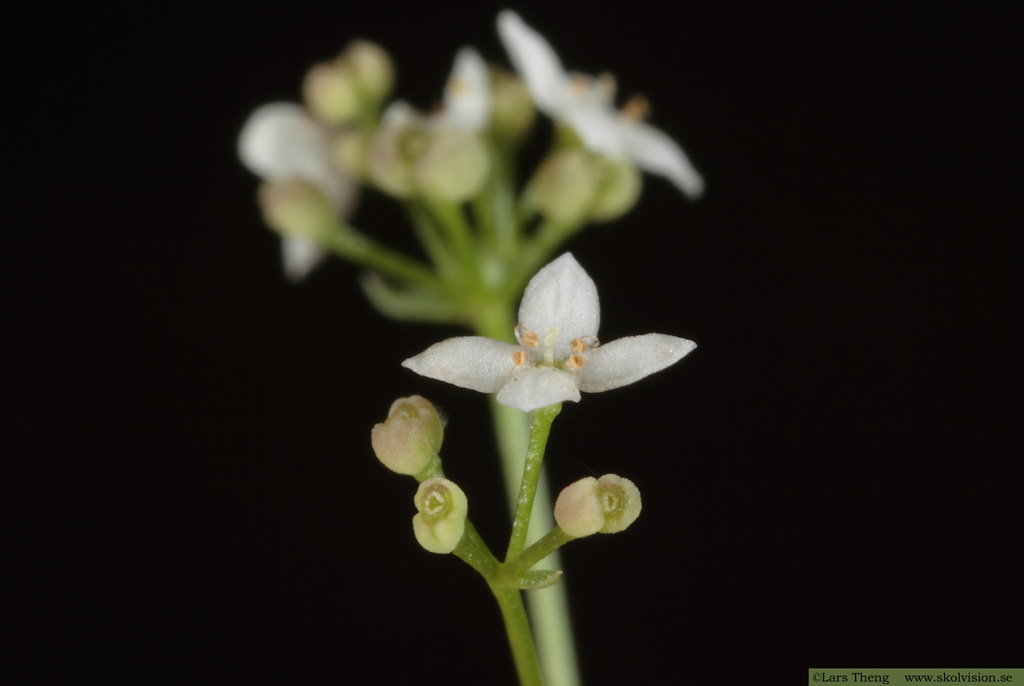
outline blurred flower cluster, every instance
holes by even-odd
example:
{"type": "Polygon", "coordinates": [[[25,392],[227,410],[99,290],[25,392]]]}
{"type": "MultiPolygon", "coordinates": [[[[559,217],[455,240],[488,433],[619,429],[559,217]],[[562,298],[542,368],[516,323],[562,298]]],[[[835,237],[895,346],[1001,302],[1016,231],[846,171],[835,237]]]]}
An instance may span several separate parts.
{"type": "Polygon", "coordinates": [[[703,181],[680,147],[667,135],[644,121],[649,107],[640,95],[615,108],[615,78],[567,72],[550,44],[511,10],[498,16],[497,29],[516,73],[486,62],[471,46],[459,50],[437,106],[427,114],[392,96],[397,68],[384,48],[364,40],[353,41],[334,59],[311,67],[302,84],[303,104],[275,102],[256,109],[245,124],[239,139],[239,155],[246,166],[264,181],[257,196],[266,223],[282,236],[285,273],[291,280],[302,280],[331,252],[370,269],[362,284],[375,307],[395,318],[479,325],[487,303],[512,304],[526,282],[567,239],[589,223],[614,220],[633,208],[641,192],[641,170],[664,176],[692,199],[702,194],[703,181]],[[353,225],[352,218],[361,189],[371,189],[392,198],[402,208],[423,248],[423,256],[406,255],[379,243],[353,225]],[[518,183],[517,153],[533,131],[537,111],[551,117],[556,130],[545,158],[518,183]]]}

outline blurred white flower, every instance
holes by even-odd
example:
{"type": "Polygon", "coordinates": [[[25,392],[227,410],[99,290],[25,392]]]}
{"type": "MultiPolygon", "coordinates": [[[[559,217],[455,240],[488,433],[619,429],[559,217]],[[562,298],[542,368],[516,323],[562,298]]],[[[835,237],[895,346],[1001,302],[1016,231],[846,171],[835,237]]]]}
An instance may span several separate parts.
{"type": "Polygon", "coordinates": [[[404,366],[419,374],[473,390],[497,394],[498,403],[528,411],[565,401],[579,402],[581,392],[601,392],[633,383],[676,362],[696,347],[692,341],[664,334],[650,334],[624,338],[599,346],[597,335],[600,316],[598,295],[595,284],[570,253],[566,253],[539,271],[528,284],[519,311],[519,322],[515,332],[519,345],[476,336],[458,337],[435,344],[422,353],[403,362],[404,366]]]}
{"type": "Polygon", "coordinates": [[[573,129],[587,148],[593,152],[628,161],[645,171],[666,177],[690,198],[700,197],[704,188],[704,181],[679,145],[663,132],[641,120],[646,106],[642,99],[632,100],[621,112],[614,107],[614,81],[609,78],[595,78],[587,75],[567,73],[557,55],[545,38],[523,22],[516,13],[506,9],[499,14],[497,22],[499,35],[515,68],[525,82],[538,109],[573,129]]]}
{"type": "MultiPolygon", "coordinates": [[[[328,132],[298,104],[279,102],[262,105],[250,115],[243,127],[238,142],[238,155],[248,169],[266,181],[283,181],[295,178],[301,178],[317,186],[333,204],[339,216],[348,217],[354,209],[358,194],[358,184],[333,168],[329,160],[328,132]]],[[[282,253],[285,275],[294,282],[302,280],[326,257],[326,250],[315,241],[303,237],[287,236],[282,238],[282,253]]]]}
{"type": "Polygon", "coordinates": [[[473,48],[463,47],[457,54],[444,90],[442,108],[429,116],[424,116],[404,100],[396,100],[387,107],[382,117],[382,126],[387,127],[408,127],[419,126],[431,130],[450,128],[472,133],[484,130],[489,122],[491,111],[490,79],[486,64],[480,55],[473,48]]]}

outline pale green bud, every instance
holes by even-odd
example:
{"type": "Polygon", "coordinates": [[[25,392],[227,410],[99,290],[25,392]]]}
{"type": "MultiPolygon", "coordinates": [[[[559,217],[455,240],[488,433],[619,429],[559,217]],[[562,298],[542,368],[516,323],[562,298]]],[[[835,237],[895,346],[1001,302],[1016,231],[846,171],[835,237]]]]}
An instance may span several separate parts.
{"type": "Polygon", "coordinates": [[[360,90],[360,85],[354,73],[343,60],[337,59],[331,62],[314,65],[306,75],[303,84],[303,96],[309,110],[318,119],[331,125],[340,125],[356,121],[360,116],[364,106],[363,97],[360,90]]]}
{"type": "Polygon", "coordinates": [[[414,503],[419,513],[413,517],[414,534],[420,545],[430,552],[439,553],[450,553],[455,549],[464,534],[466,518],[468,510],[468,501],[463,491],[453,481],[439,477],[426,480],[421,483],[414,498],[414,503]]]}
{"type": "Polygon", "coordinates": [[[330,140],[330,157],[335,166],[349,176],[360,181],[367,180],[370,137],[365,130],[351,128],[340,131],[330,140]]]}
{"type": "Polygon", "coordinates": [[[374,106],[380,105],[391,92],[394,84],[395,72],[393,63],[389,55],[380,45],[364,40],[356,40],[349,43],[342,55],[342,59],[348,64],[357,81],[359,88],[369,103],[374,106]]]}
{"type": "Polygon", "coordinates": [[[375,425],[371,433],[371,442],[376,456],[386,467],[400,474],[415,475],[423,471],[440,449],[443,437],[443,423],[435,407],[427,400],[419,395],[396,400],[391,406],[387,419],[382,423],[375,425]]]}
{"type": "Polygon", "coordinates": [[[395,127],[385,127],[380,129],[370,142],[367,161],[369,177],[382,191],[399,198],[409,198],[417,194],[413,176],[412,162],[420,157],[428,143],[428,133],[417,128],[395,127]]]}
{"type": "Polygon", "coordinates": [[[595,202],[599,178],[590,154],[580,148],[569,148],[555,151],[544,160],[535,175],[531,186],[539,211],[550,220],[562,226],[574,226],[583,222],[587,217],[595,202]]]}
{"type": "Polygon", "coordinates": [[[608,474],[597,479],[589,477],[580,480],[563,489],[556,500],[554,512],[555,521],[561,529],[571,536],[578,538],[598,533],[616,533],[625,529],[637,519],[641,510],[641,500],[639,491],[633,482],[617,475],[608,474]]]}
{"type": "Polygon", "coordinates": [[[517,139],[524,135],[531,127],[535,119],[536,111],[532,98],[525,84],[518,78],[506,71],[492,68],[491,73],[492,101],[491,128],[498,137],[517,139]]]}
{"type": "Polygon", "coordinates": [[[490,159],[485,145],[477,135],[456,129],[441,129],[434,134],[422,156],[415,163],[414,176],[418,188],[423,195],[434,200],[453,202],[463,202],[478,194],[486,181],[490,170],[490,159]]]}
{"type": "Polygon", "coordinates": [[[600,178],[596,201],[590,212],[589,219],[596,222],[610,221],[623,215],[634,207],[640,196],[642,185],[642,176],[635,166],[625,161],[601,157],[595,157],[594,162],[600,178]]]}
{"type": "Polygon", "coordinates": [[[272,229],[282,235],[315,238],[323,234],[335,221],[334,209],[330,201],[317,186],[303,179],[294,178],[284,181],[265,182],[260,185],[257,196],[258,203],[262,210],[265,223],[272,229]]]}

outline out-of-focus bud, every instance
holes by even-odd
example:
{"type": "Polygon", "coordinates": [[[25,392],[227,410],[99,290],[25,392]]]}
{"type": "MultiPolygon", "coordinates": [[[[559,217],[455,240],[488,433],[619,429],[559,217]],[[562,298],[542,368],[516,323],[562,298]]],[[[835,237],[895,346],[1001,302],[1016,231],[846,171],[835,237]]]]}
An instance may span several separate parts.
{"type": "Polygon", "coordinates": [[[625,529],[636,520],[641,510],[641,500],[639,491],[633,482],[617,475],[608,474],[597,479],[589,477],[580,480],[563,489],[556,500],[554,512],[555,521],[561,529],[571,536],[578,538],[598,533],[616,533],[625,529]]]}
{"type": "Polygon", "coordinates": [[[428,142],[428,134],[420,129],[395,126],[391,127],[385,126],[379,130],[370,143],[367,164],[370,179],[384,192],[396,197],[404,199],[414,196],[416,192],[411,162],[421,155],[428,142]]]}
{"type": "Polygon", "coordinates": [[[423,471],[440,449],[443,437],[443,423],[435,407],[427,400],[419,395],[396,400],[391,406],[386,422],[375,425],[371,433],[371,441],[375,454],[386,467],[400,474],[415,475],[423,471]]]}
{"type": "Polygon", "coordinates": [[[599,180],[590,154],[579,148],[558,149],[542,162],[531,183],[531,188],[540,211],[546,218],[562,226],[574,226],[585,220],[594,204],[599,180]]]}
{"type": "Polygon", "coordinates": [[[430,199],[452,202],[463,202],[477,195],[483,186],[490,171],[490,159],[485,145],[476,134],[456,129],[441,129],[433,135],[424,153],[415,163],[414,174],[416,184],[421,193],[430,199]]]}
{"type": "Polygon", "coordinates": [[[360,181],[366,181],[368,174],[368,162],[370,139],[369,134],[361,129],[349,128],[336,133],[331,140],[330,147],[331,160],[337,168],[349,176],[360,181]]]}
{"type": "Polygon", "coordinates": [[[334,209],[330,201],[317,186],[303,179],[294,178],[283,181],[264,182],[260,185],[257,197],[266,224],[281,235],[315,238],[323,234],[335,221],[334,209]]]}
{"type": "Polygon", "coordinates": [[[303,85],[303,96],[310,112],[318,119],[328,124],[340,125],[356,121],[360,116],[364,106],[364,101],[356,75],[343,59],[337,59],[331,62],[314,65],[306,75],[303,85]]]}
{"type": "Polygon", "coordinates": [[[491,128],[496,135],[504,138],[517,139],[524,135],[531,127],[535,118],[536,112],[531,95],[523,82],[508,72],[500,69],[492,69],[490,74],[491,78],[492,96],[491,128]]]}
{"type": "Polygon", "coordinates": [[[359,89],[373,107],[379,106],[391,92],[394,84],[395,72],[393,63],[389,55],[381,46],[366,40],[356,40],[349,43],[342,55],[342,59],[348,64],[358,83],[359,89]]]}
{"type": "Polygon", "coordinates": [[[594,163],[598,173],[599,181],[595,204],[591,209],[589,218],[596,222],[610,221],[621,216],[633,208],[639,199],[642,187],[642,177],[637,168],[627,162],[603,157],[595,157],[594,163]]]}
{"type": "Polygon", "coordinates": [[[453,482],[444,478],[431,478],[421,483],[413,500],[419,513],[413,517],[414,534],[420,545],[430,552],[439,553],[450,553],[455,549],[464,534],[468,505],[467,499],[463,491],[453,482]]]}

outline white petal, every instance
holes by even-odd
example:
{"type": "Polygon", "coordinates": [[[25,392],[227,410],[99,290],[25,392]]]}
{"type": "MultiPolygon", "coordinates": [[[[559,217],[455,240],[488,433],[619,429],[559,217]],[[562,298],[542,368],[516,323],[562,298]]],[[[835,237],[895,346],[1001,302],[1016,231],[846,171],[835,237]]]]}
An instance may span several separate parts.
{"type": "Polygon", "coordinates": [[[624,122],[623,133],[628,156],[643,170],[667,177],[690,198],[698,198],[704,191],[704,180],[679,145],[663,132],[643,122],[624,122]]]}
{"type": "Polygon", "coordinates": [[[564,119],[574,130],[587,149],[593,152],[621,159],[627,159],[629,155],[627,141],[620,115],[616,111],[592,101],[580,100],[564,111],[564,119]]]}
{"type": "Polygon", "coordinates": [[[382,114],[382,126],[387,128],[394,127],[411,127],[420,125],[424,122],[424,118],[416,109],[406,102],[401,100],[396,100],[388,105],[382,114]]]}
{"type": "Polygon", "coordinates": [[[254,173],[267,180],[279,180],[296,176],[311,177],[322,173],[326,158],[326,136],[318,124],[308,116],[302,106],[283,102],[263,105],[253,112],[244,125],[238,141],[238,152],[243,163],[254,173]]]}
{"type": "Polygon", "coordinates": [[[579,402],[580,394],[572,374],[549,367],[536,367],[532,368],[522,368],[514,373],[511,380],[497,393],[498,403],[525,411],[530,411],[561,402],[568,401],[579,402]]]}
{"type": "Polygon", "coordinates": [[[284,236],[282,240],[282,254],[285,276],[294,283],[300,282],[320,264],[326,259],[328,253],[324,247],[316,242],[307,238],[298,236],[284,236]]]}
{"type": "Polygon", "coordinates": [[[273,181],[299,177],[316,184],[333,202],[340,215],[349,216],[357,199],[358,186],[351,180],[338,173],[332,168],[328,155],[328,135],[298,104],[279,102],[261,106],[251,114],[244,125],[238,141],[238,154],[244,165],[263,179],[273,181]]]}
{"type": "Polygon", "coordinates": [[[549,44],[541,35],[525,24],[517,14],[509,10],[504,10],[498,16],[497,25],[499,36],[507,51],[515,69],[523,79],[538,109],[550,115],[555,115],[564,104],[569,90],[569,78],[557,55],[549,44]]]}
{"type": "Polygon", "coordinates": [[[619,339],[589,351],[585,356],[585,365],[580,371],[577,381],[580,389],[585,392],[600,392],[631,384],[678,361],[697,346],[693,341],[656,333],[619,339]]]}
{"type": "Polygon", "coordinates": [[[491,110],[490,78],[485,62],[475,50],[467,47],[462,49],[457,53],[452,73],[446,86],[444,96],[444,109],[439,119],[440,124],[471,132],[476,132],[485,129],[490,118],[491,110]]]}
{"type": "Polygon", "coordinates": [[[514,367],[513,355],[522,347],[483,337],[468,336],[449,339],[435,344],[422,353],[403,362],[403,366],[421,375],[450,383],[460,387],[487,393],[498,392],[508,381],[510,372],[514,367]]]}
{"type": "Polygon", "coordinates": [[[597,336],[600,317],[600,309],[596,285],[570,253],[565,253],[539,271],[528,284],[519,310],[519,323],[539,336],[541,348],[552,329],[556,330],[554,353],[560,360],[570,355],[569,342],[577,338],[597,336]]]}

